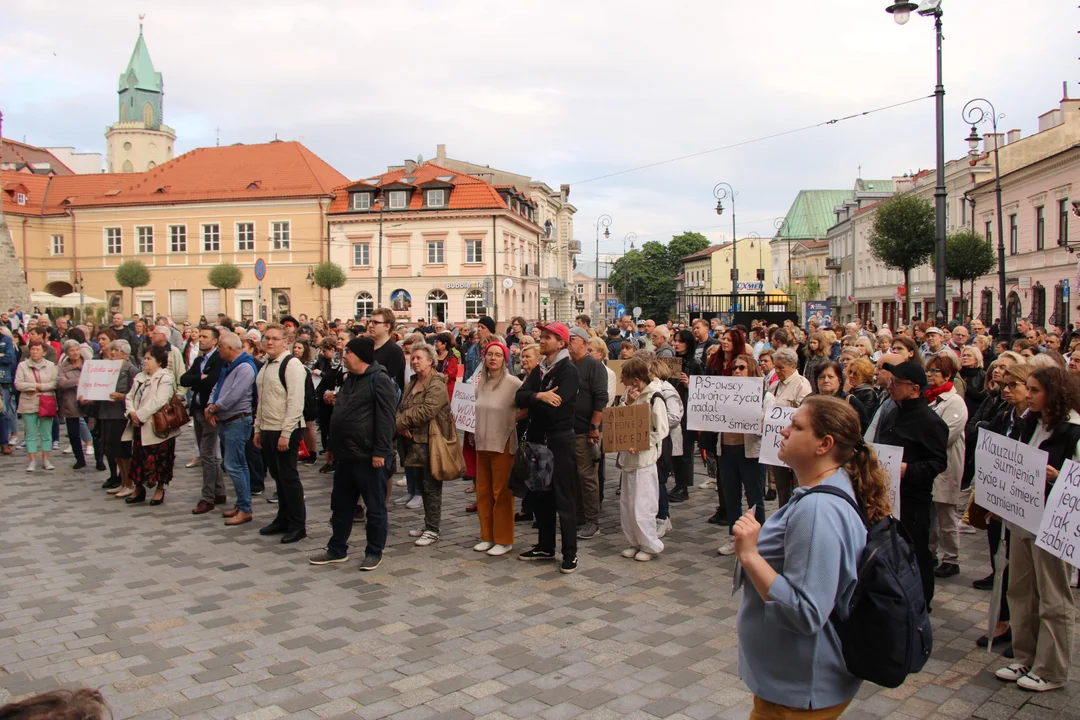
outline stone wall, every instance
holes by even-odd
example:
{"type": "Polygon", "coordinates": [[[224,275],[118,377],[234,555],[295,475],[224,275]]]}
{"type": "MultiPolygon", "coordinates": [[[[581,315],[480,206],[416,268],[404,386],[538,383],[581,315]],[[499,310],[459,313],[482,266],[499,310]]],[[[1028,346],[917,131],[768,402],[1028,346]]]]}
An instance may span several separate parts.
{"type": "Polygon", "coordinates": [[[30,309],[29,300],[29,292],[23,271],[17,260],[12,237],[3,214],[0,212],[0,310],[5,311],[17,305],[26,310],[30,309]]]}

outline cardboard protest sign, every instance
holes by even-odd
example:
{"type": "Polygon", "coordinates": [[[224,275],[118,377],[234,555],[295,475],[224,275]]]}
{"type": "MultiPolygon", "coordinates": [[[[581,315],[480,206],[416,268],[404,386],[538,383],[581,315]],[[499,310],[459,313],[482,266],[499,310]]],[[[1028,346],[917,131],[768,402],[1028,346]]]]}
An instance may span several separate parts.
{"type": "Polygon", "coordinates": [[[771,405],[766,407],[765,411],[759,462],[768,465],[787,467],[785,463],[779,459],[778,452],[782,438],[780,432],[790,425],[792,415],[796,412],[796,408],[790,408],[771,405]]]}
{"type": "MultiPolygon", "coordinates": [[[[621,372],[624,360],[609,360],[606,361],[607,367],[611,369],[614,373],[616,378],[616,394],[621,397],[625,392],[626,388],[622,381],[621,372]]],[[[614,398],[610,400],[614,403],[614,398]]]]}
{"type": "Polygon", "coordinates": [[[689,392],[686,411],[688,430],[700,430],[712,432],[724,432],[761,434],[763,422],[763,377],[729,377],[702,375],[690,376],[689,392]]]}
{"type": "Polygon", "coordinates": [[[659,360],[660,360],[669,366],[671,378],[677,380],[684,371],[683,367],[684,367],[683,359],[678,357],[660,357],[659,360]]]}
{"type": "Polygon", "coordinates": [[[110,401],[110,393],[115,391],[118,378],[124,361],[112,360],[90,360],[84,362],[77,390],[77,396],[91,401],[110,401]]]}
{"type": "Polygon", "coordinates": [[[454,418],[455,426],[462,431],[475,433],[476,425],[475,405],[476,401],[476,388],[471,383],[458,381],[455,385],[451,403],[451,412],[454,418]]]}
{"type": "Polygon", "coordinates": [[[1076,567],[1080,567],[1080,516],[1077,510],[1080,505],[1080,465],[1070,459],[1066,459],[1047,498],[1040,529],[1037,535],[1036,546],[1076,567]]]}
{"type": "Polygon", "coordinates": [[[1034,534],[1039,534],[1043,513],[1043,499],[1048,455],[1045,451],[980,428],[975,451],[975,503],[1007,521],[1011,522],[1034,534]]]}
{"type": "Polygon", "coordinates": [[[900,502],[901,467],[903,456],[903,448],[896,446],[877,443],[871,443],[877,453],[880,463],[890,478],[890,499],[893,511],[892,515],[897,519],[901,519],[900,502]]]}
{"type": "Polygon", "coordinates": [[[650,428],[650,405],[642,403],[606,408],[603,412],[603,452],[625,451],[633,448],[638,451],[646,449],[650,446],[649,434],[650,428]]]}

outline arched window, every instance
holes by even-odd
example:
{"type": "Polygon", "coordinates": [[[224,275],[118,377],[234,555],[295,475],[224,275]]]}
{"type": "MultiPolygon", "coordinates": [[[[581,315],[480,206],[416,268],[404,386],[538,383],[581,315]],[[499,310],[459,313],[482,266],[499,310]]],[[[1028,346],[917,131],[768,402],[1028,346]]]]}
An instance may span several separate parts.
{"type": "Polygon", "coordinates": [[[987,326],[991,325],[994,317],[993,296],[993,291],[989,288],[982,288],[981,295],[980,320],[987,326]]]}
{"type": "Polygon", "coordinates": [[[145,127],[152,127],[154,120],[154,113],[152,105],[149,103],[145,103],[143,107],[143,122],[145,127]]]}
{"type": "Polygon", "coordinates": [[[445,321],[448,313],[448,296],[443,290],[437,289],[432,289],[427,296],[427,315],[429,324],[433,324],[436,318],[445,321]]]}
{"type": "Polygon", "coordinates": [[[485,307],[483,297],[483,291],[475,289],[467,292],[465,296],[465,311],[466,319],[475,320],[482,316],[485,311],[485,307]]]}
{"type": "Polygon", "coordinates": [[[1054,287],[1053,313],[1049,319],[1049,324],[1064,327],[1065,312],[1064,289],[1063,283],[1060,280],[1054,287]]]}
{"type": "Polygon", "coordinates": [[[122,172],[126,173],[130,173],[134,172],[134,167],[130,160],[125,160],[122,167],[123,167],[122,172]]]}
{"type": "Polygon", "coordinates": [[[367,292],[361,292],[357,294],[355,301],[355,313],[354,317],[358,319],[362,317],[370,317],[374,311],[374,303],[373,296],[367,292]]]}

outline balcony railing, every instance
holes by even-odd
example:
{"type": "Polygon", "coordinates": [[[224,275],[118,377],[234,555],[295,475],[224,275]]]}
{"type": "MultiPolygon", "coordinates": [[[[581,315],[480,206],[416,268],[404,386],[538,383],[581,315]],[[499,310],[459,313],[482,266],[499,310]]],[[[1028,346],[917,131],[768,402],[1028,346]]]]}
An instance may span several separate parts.
{"type": "Polygon", "coordinates": [[[842,266],[842,258],[836,257],[827,257],[825,265],[827,269],[834,269],[839,270],[842,266]]]}
{"type": "Polygon", "coordinates": [[[580,254],[582,250],[581,241],[575,240],[569,240],[567,249],[569,253],[574,254],[580,254]]]}

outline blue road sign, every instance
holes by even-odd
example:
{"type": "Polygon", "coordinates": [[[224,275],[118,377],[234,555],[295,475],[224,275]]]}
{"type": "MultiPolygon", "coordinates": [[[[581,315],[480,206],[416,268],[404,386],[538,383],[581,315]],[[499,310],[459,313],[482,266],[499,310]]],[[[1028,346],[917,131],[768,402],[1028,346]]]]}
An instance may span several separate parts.
{"type": "Polygon", "coordinates": [[[1068,278],[1063,278],[1063,295],[1065,299],[1068,299],[1070,295],[1070,283],[1068,278]]]}
{"type": "Polygon", "coordinates": [[[616,318],[621,318],[626,312],[625,306],[621,303],[619,303],[616,310],[615,314],[616,318]]]}
{"type": "Polygon", "coordinates": [[[257,280],[261,281],[264,279],[266,272],[266,265],[263,259],[259,258],[256,262],[254,268],[254,273],[257,280]]]}
{"type": "Polygon", "coordinates": [[[613,308],[617,307],[618,303],[618,299],[616,298],[608,298],[607,301],[607,307],[612,308],[613,308]]]}

